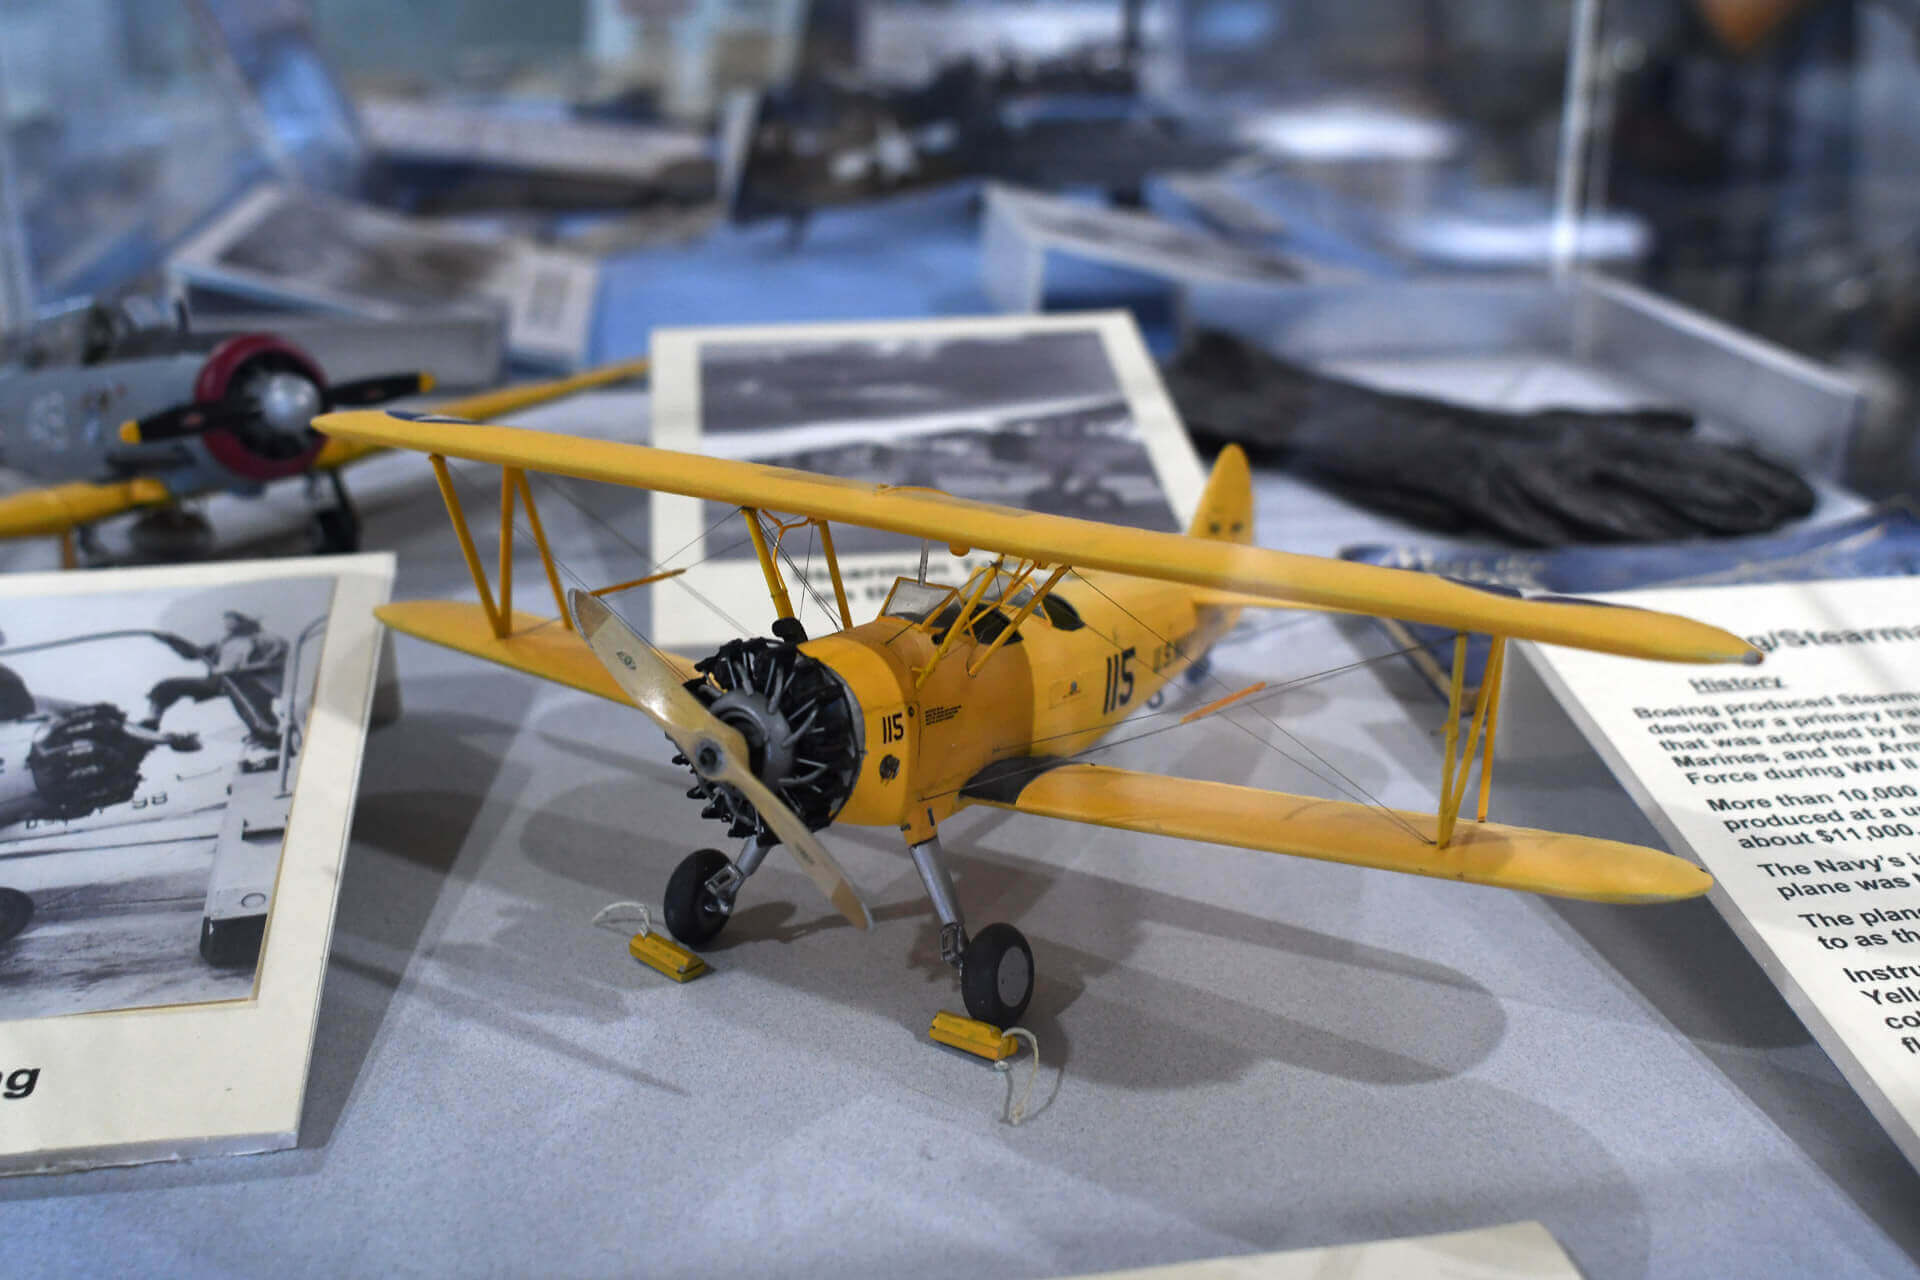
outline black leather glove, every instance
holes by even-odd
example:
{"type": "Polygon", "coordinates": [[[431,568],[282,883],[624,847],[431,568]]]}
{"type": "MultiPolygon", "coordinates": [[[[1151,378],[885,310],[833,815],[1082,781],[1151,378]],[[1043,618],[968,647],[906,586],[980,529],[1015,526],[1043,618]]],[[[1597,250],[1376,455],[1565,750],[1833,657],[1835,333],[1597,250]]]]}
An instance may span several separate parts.
{"type": "Polygon", "coordinates": [[[1796,474],[1746,448],[1696,439],[1691,414],[1673,410],[1587,411],[1551,408],[1520,415],[1374,390],[1301,369],[1225,333],[1200,330],[1165,369],[1168,387],[1196,442],[1208,450],[1239,442],[1260,463],[1288,466],[1363,504],[1444,532],[1488,532],[1527,546],[1549,546],[1578,541],[1648,541],[1761,533],[1812,510],[1815,494],[1796,474]]]}

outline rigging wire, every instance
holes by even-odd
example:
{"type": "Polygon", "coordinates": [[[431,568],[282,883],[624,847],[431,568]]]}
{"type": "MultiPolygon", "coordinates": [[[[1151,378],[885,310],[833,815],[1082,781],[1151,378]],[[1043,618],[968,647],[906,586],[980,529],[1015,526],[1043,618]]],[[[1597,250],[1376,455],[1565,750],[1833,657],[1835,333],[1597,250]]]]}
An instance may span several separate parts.
{"type": "MultiPolygon", "coordinates": [[[[663,571],[670,561],[704,540],[741,510],[737,507],[727,510],[722,516],[664,560],[653,560],[647,553],[609,521],[554,481],[544,486],[609,533],[645,562],[653,572],[663,571]]],[[[703,593],[684,581],[681,576],[669,580],[691,595],[738,634],[748,636],[755,634],[703,593]]],[[[709,548],[701,558],[680,567],[691,568],[726,554],[750,540],[747,534],[717,549],[709,548]]],[[[569,569],[567,575],[586,587],[580,575],[569,569]]],[[[555,563],[562,564],[556,553],[555,563]]],[[[516,520],[516,532],[521,528],[516,520]]]]}
{"type": "MultiPolygon", "coordinates": [[[[654,560],[607,519],[593,510],[547,476],[534,473],[527,475],[530,483],[537,478],[547,493],[556,494],[571,507],[609,533],[655,572],[663,570],[663,562],[654,560]]],[[[747,637],[754,634],[702,593],[677,578],[667,580],[677,583],[736,632],[747,637]]],[[[478,464],[473,468],[448,467],[455,485],[467,489],[466,497],[473,500],[476,488],[491,488],[465,472],[489,464],[478,464]]],[[[574,584],[591,593],[594,589],[582,575],[566,563],[549,545],[549,553],[557,569],[574,584]]],[[[684,567],[691,568],[744,543],[747,538],[744,534],[739,540],[713,551],[684,567]]],[[[736,507],[674,554],[694,545],[738,512],[736,507]]],[[[530,528],[516,515],[512,526],[517,536],[532,537],[530,528]]],[[[551,618],[528,630],[533,631],[560,624],[559,618],[551,618]]],[[[658,652],[663,652],[643,634],[642,639],[658,652]]]]}
{"type": "MultiPolygon", "coordinates": [[[[1063,762],[1070,762],[1181,727],[1188,722],[1177,721],[1116,739],[1106,739],[1066,756],[1034,761],[1030,769],[1009,771],[1008,778],[1024,777],[1046,772],[1063,762]]],[[[1387,659],[1404,656],[1420,648],[1416,645],[1392,650],[1335,667],[1307,674],[1273,686],[1248,703],[1268,700],[1282,694],[1387,659]]],[[[1131,716],[1123,724],[1135,725],[1178,713],[1181,709],[1172,707],[1131,716]]],[[[1036,738],[1023,745],[1022,750],[1058,739],[1084,737],[1090,730],[1080,729],[1036,738]]],[[[959,793],[967,783],[946,791],[928,794],[927,799],[935,799],[959,793]]],[[[1387,813],[1397,818],[1398,814],[1388,808],[1387,813]]],[[[1278,751],[1270,742],[1264,744],[1278,751]]]]}
{"type": "MultiPolygon", "coordinates": [[[[837,616],[818,589],[814,587],[808,577],[797,569],[790,554],[784,549],[783,538],[777,537],[772,540],[773,551],[799,579],[802,588],[815,606],[821,609],[830,620],[837,616]]],[[[809,547],[812,540],[812,527],[809,521],[809,547]]],[[[754,512],[754,518],[758,519],[764,513],[754,512]]],[[[781,529],[777,521],[774,523],[776,531],[781,529]]]]}
{"type": "MultiPolygon", "coordinates": [[[[1253,710],[1269,725],[1327,769],[1334,777],[1329,777],[1238,720],[1226,716],[1227,721],[1249,736],[1322,781],[1354,798],[1378,808],[1419,839],[1427,840],[1416,828],[1266,712],[1260,711],[1254,701],[1240,704],[1253,710]]],[[[1125,615],[1162,645],[1179,648],[1076,569],[1072,571],[1073,576],[1125,615]]],[[[1209,672],[1202,676],[1228,693],[1236,692],[1227,682],[1209,672]]],[[[1103,636],[1109,643],[1119,647],[1111,636],[1103,636]]]]}

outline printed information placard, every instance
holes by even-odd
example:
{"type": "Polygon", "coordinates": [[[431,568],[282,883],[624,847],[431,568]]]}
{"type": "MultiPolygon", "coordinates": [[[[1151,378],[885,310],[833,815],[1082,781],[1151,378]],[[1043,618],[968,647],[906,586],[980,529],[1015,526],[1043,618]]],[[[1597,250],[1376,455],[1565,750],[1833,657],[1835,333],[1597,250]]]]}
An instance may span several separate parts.
{"type": "Polygon", "coordinates": [[[1920,580],[1883,579],[1625,592],[1605,599],[1698,617],[1746,637],[1767,655],[1758,668],[1721,668],[1652,664],[1569,650],[1526,648],[1550,688],[1676,851],[1693,857],[1717,878],[1712,900],[1911,1161],[1920,1164],[1920,580]]]}

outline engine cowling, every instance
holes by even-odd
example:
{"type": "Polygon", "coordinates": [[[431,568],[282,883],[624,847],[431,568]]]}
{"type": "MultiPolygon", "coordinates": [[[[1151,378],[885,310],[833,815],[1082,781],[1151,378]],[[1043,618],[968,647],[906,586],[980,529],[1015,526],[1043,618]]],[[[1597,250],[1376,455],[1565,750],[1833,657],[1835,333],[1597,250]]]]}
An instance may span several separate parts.
{"type": "Polygon", "coordinates": [[[305,472],[326,442],[311,426],[311,419],[325,410],[325,377],[316,362],[293,344],[270,334],[245,334],[224,341],[211,352],[193,387],[196,404],[240,403],[243,425],[210,427],[203,437],[208,452],[224,467],[245,479],[264,482],[305,472]]]}

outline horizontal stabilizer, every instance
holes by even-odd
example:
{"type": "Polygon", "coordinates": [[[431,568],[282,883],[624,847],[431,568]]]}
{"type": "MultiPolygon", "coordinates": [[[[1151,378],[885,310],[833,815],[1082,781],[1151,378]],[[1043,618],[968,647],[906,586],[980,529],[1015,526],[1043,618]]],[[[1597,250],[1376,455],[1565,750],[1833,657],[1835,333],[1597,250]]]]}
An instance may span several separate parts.
{"type": "MultiPolygon", "coordinates": [[[[516,612],[512,615],[508,637],[496,638],[485,610],[477,603],[446,601],[393,602],[375,609],[377,617],[396,631],[630,706],[630,702],[579,635],[559,621],[516,612]]],[[[668,652],[667,659],[687,680],[698,677],[690,660],[668,652]]]]}
{"type": "Polygon", "coordinates": [[[1563,897],[1621,904],[1663,902],[1699,896],[1712,887],[1712,877],[1690,862],[1658,850],[1614,841],[1486,823],[1461,822],[1444,849],[1434,842],[1437,818],[1431,815],[1257,789],[1042,758],[998,763],[961,793],[967,801],[1059,819],[1563,897]]]}

